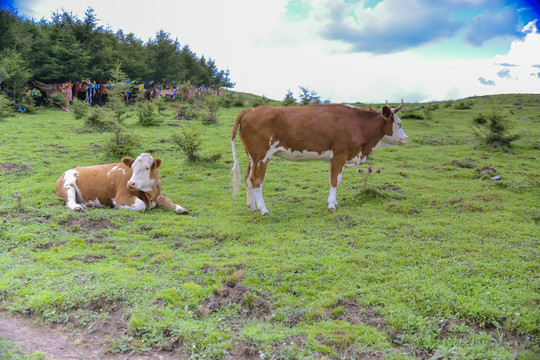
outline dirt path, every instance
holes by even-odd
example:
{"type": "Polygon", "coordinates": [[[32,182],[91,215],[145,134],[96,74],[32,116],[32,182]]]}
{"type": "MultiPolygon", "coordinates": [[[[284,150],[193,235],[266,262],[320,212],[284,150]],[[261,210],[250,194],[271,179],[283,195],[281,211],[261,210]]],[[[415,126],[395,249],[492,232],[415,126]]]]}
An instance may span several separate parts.
{"type": "Polygon", "coordinates": [[[103,349],[91,344],[84,343],[79,339],[72,339],[72,335],[64,330],[46,326],[40,326],[28,319],[20,316],[11,316],[5,313],[0,312],[0,336],[7,338],[13,343],[17,345],[24,353],[30,354],[40,351],[46,354],[47,360],[92,360],[96,359],[111,360],[143,360],[152,359],[161,360],[174,359],[166,355],[157,354],[150,356],[141,356],[134,354],[130,355],[108,356],[100,356],[99,354],[103,349]]]}

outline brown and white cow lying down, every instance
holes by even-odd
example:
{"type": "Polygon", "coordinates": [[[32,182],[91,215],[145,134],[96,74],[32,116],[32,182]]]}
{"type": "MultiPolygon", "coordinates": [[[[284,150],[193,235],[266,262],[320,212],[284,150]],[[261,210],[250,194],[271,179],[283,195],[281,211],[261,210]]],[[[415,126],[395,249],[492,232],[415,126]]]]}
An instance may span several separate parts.
{"type": "Polygon", "coordinates": [[[66,171],[56,182],[55,190],[57,195],[65,200],[68,208],[77,211],[83,211],[87,206],[98,207],[113,207],[117,209],[125,209],[140,211],[160,206],[169,208],[180,214],[187,213],[186,209],[174,203],[168,198],[161,194],[161,182],[158,176],[158,170],[162,161],[158,158],[153,159],[149,153],[143,153],[135,159],[128,157],[124,157],[121,163],[117,163],[74,168],[66,171]]]}
{"type": "Polygon", "coordinates": [[[271,156],[275,155],[291,161],[301,161],[318,160],[330,162],[330,193],[328,199],[328,211],[336,211],[336,192],[341,180],[343,168],[357,165],[364,161],[374,148],[398,144],[405,145],[409,139],[402,129],[402,120],[395,114],[403,105],[403,100],[396,110],[384,105],[381,113],[371,109],[367,110],[347,105],[334,104],[314,105],[299,107],[276,107],[264,105],[245,110],[237,117],[232,132],[232,148],[234,161],[233,172],[233,185],[236,195],[240,185],[240,170],[235,143],[236,134],[238,130],[249,160],[245,175],[247,192],[247,205],[251,211],[259,210],[263,216],[269,213],[263,200],[262,187],[268,162],[271,156]]]}

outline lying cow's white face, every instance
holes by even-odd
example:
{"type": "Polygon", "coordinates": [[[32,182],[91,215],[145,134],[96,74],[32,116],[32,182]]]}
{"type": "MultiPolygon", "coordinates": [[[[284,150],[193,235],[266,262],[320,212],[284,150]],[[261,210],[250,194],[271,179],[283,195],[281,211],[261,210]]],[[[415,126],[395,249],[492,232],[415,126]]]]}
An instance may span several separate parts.
{"type": "Polygon", "coordinates": [[[154,160],[150,154],[146,153],[141,153],[133,162],[131,158],[124,158],[123,161],[125,165],[131,166],[128,164],[132,161],[131,165],[132,171],[132,175],[127,183],[127,187],[134,190],[139,190],[145,192],[150,192],[155,182],[155,173],[153,177],[151,172],[156,170],[159,165],[154,164],[154,160]]]}
{"type": "Polygon", "coordinates": [[[402,122],[400,118],[394,112],[393,131],[392,136],[385,135],[377,144],[375,148],[388,146],[395,145],[404,145],[408,143],[409,137],[405,133],[402,127],[402,122]]]}

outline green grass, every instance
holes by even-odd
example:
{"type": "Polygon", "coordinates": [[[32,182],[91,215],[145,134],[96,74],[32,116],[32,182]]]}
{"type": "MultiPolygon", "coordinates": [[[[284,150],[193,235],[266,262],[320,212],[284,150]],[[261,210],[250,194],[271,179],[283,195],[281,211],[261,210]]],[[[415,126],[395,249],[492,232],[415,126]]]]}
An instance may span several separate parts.
{"type": "MultiPolygon", "coordinates": [[[[160,175],[165,195],[190,211],[190,216],[179,216],[164,208],[138,213],[125,210],[95,209],[80,213],[71,212],[54,195],[54,183],[64,170],[77,166],[111,162],[100,151],[110,134],[80,132],[84,122],[63,111],[47,110],[34,115],[23,114],[0,123],[0,163],[15,163],[9,170],[0,168],[0,309],[25,314],[86,332],[114,321],[124,333],[101,330],[109,353],[166,349],[192,358],[224,358],[226,354],[249,354],[273,359],[356,358],[414,359],[441,356],[458,359],[531,359],[538,356],[539,315],[538,247],[540,212],[540,95],[505,95],[465,99],[471,109],[456,109],[457,102],[439,103],[431,120],[405,119],[404,128],[411,141],[407,146],[376,149],[363,167],[383,170],[366,180],[354,169],[345,170],[337,198],[340,205],[336,214],[327,212],[328,165],[321,162],[294,163],[272,158],[263,190],[270,217],[247,211],[244,190],[233,200],[229,177],[232,164],[230,137],[232,125],[241,108],[223,109],[218,124],[204,126],[202,153],[223,152],[221,161],[188,163],[169,139],[174,125],[191,126],[190,122],[174,120],[172,110],[166,112],[164,123],[156,127],[139,127],[134,116],[127,120],[128,130],[142,137],[144,146],[132,155],[147,151],[163,160],[160,175]],[[476,142],[469,123],[479,112],[504,111],[522,136],[509,151],[487,148],[476,142]],[[494,168],[501,180],[477,172],[484,167],[494,168]]],[[[248,164],[240,141],[236,141],[243,172],[248,164]]],[[[409,104],[411,111],[423,104],[409,104]]]]}

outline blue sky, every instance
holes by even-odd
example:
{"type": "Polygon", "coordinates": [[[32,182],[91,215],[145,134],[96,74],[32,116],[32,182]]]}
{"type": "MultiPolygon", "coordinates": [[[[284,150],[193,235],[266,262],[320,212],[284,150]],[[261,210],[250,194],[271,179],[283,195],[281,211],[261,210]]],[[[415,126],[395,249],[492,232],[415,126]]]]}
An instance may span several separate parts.
{"type": "Polygon", "coordinates": [[[83,18],[86,9],[93,8],[102,25],[115,31],[121,29],[126,33],[131,32],[146,41],[162,28],[182,44],[188,44],[197,54],[213,58],[220,69],[229,69],[236,90],[282,99],[289,88],[297,95],[299,86],[305,86],[334,102],[396,102],[403,98],[409,102],[454,99],[477,95],[504,93],[540,93],[540,28],[539,1],[471,0],[245,0],[162,0],[158,2],[138,2],[123,0],[68,1],[64,0],[0,0],[3,7],[12,6],[22,15],[36,19],[50,19],[52,12],[63,9],[83,18]]]}

